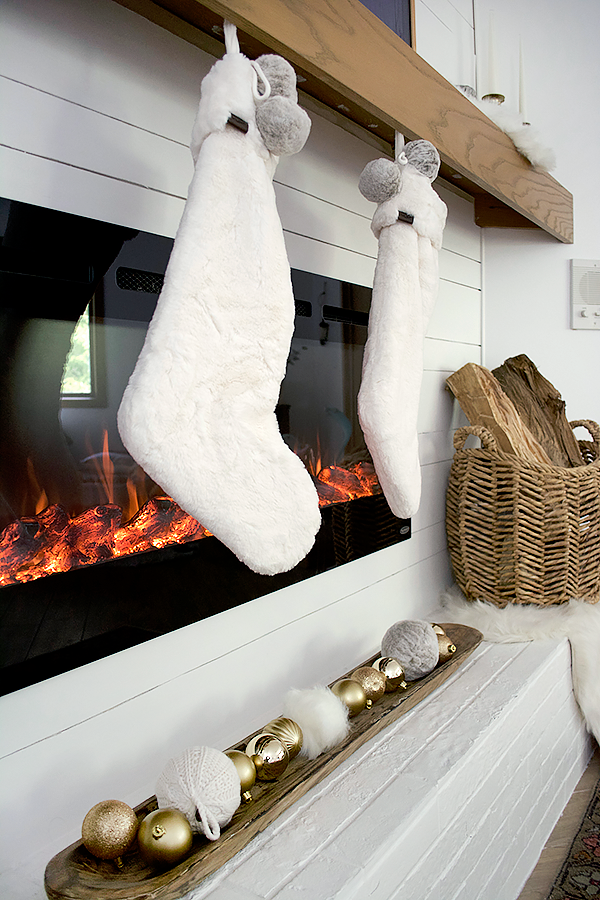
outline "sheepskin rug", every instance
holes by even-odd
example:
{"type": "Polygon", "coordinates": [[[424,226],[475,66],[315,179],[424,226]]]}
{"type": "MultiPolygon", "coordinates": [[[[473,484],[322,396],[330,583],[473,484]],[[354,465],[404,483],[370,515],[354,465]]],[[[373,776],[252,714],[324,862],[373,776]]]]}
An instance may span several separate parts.
{"type": "Polygon", "coordinates": [[[508,643],[539,640],[555,640],[566,636],[571,643],[573,685],[574,693],[589,731],[600,743],[600,605],[574,599],[565,604],[543,607],[513,604],[501,609],[485,601],[467,601],[458,587],[455,585],[441,596],[441,604],[445,611],[446,620],[471,626],[481,631],[487,641],[508,643]]]}

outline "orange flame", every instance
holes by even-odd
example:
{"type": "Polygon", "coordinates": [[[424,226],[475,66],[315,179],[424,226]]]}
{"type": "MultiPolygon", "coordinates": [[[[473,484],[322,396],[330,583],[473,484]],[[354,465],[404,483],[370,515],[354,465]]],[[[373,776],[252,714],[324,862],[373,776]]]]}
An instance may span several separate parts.
{"type": "MultiPolygon", "coordinates": [[[[32,464],[28,463],[30,482],[38,497],[35,517],[25,517],[11,523],[0,535],[0,586],[33,580],[43,576],[150,550],[163,548],[171,544],[180,544],[210,536],[208,531],[167,496],[155,496],[149,499],[145,474],[139,469],[139,476],[130,476],[126,482],[127,502],[124,510],[115,504],[115,468],[108,448],[108,437],[105,431],[101,461],[93,454],[92,460],[107,501],[73,518],[59,505],[48,506],[46,496],[38,484],[32,464]]],[[[338,466],[322,467],[320,446],[315,455],[311,453],[308,467],[314,479],[321,508],[381,492],[373,465],[362,461],[345,468],[338,466]]]]}

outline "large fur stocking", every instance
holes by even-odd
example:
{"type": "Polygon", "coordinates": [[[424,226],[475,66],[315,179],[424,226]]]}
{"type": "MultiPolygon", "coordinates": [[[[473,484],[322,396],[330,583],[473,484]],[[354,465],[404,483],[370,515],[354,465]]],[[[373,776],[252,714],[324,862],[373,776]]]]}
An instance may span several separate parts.
{"type": "Polygon", "coordinates": [[[359,420],[384,494],[393,514],[403,518],[411,517],[419,508],[421,483],[417,430],[417,419],[423,368],[423,343],[428,323],[436,300],[438,284],[438,257],[447,211],[446,206],[430,186],[440,165],[437,151],[429,142],[417,141],[409,144],[396,162],[377,160],[366,166],[358,186],[367,199],[379,202],[371,225],[379,244],[361,385],[358,398],[359,420]]]}
{"type": "Polygon", "coordinates": [[[310,475],[281,438],[274,412],[285,371],[294,324],[294,304],[289,266],[271,182],[280,152],[296,152],[307,138],[311,122],[297,104],[294,69],[279,57],[266,56],[254,64],[240,53],[234,27],[226,22],[226,54],[205,77],[192,142],[195,170],[165,278],[165,283],[141,353],[122,400],[118,415],[119,432],[128,451],[156,483],[257,573],[270,574],[289,570],[308,553],[320,525],[318,498],[310,475]],[[249,125],[246,133],[228,123],[232,114],[249,125]],[[261,110],[265,139],[259,130],[257,110],[261,110]]]}
{"type": "Polygon", "coordinates": [[[455,584],[441,598],[445,619],[477,628],[488,641],[509,643],[536,640],[551,640],[567,637],[571,643],[573,690],[588,729],[600,744],[600,605],[574,599],[565,604],[542,607],[514,604],[501,608],[485,601],[468,601],[455,584]]]}

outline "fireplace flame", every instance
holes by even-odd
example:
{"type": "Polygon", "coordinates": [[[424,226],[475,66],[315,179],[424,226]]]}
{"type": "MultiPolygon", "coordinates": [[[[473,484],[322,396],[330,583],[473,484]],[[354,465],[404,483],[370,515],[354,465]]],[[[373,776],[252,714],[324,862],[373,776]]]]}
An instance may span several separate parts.
{"type": "MultiPolygon", "coordinates": [[[[0,586],[30,581],[51,574],[67,571],[105,561],[204,538],[210,536],[210,532],[178,506],[173,499],[165,495],[149,497],[145,480],[130,476],[126,483],[127,498],[123,509],[115,503],[115,467],[109,451],[108,437],[105,431],[102,453],[89,458],[96,472],[97,480],[106,495],[106,502],[88,509],[73,518],[60,504],[49,505],[45,492],[41,489],[32,464],[27,464],[32,494],[37,497],[34,516],[27,516],[12,522],[0,535],[0,586]]],[[[353,463],[346,468],[335,465],[322,467],[319,451],[310,466],[321,508],[382,492],[373,465],[367,462],[353,463]]]]}

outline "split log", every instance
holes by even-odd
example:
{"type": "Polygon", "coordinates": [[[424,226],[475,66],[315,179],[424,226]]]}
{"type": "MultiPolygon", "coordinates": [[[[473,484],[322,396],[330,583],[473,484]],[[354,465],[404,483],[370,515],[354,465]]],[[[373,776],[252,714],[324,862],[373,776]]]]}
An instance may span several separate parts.
{"type": "Polygon", "coordinates": [[[540,463],[552,464],[549,456],[521,419],[514,405],[491,372],[487,369],[473,363],[468,363],[446,379],[446,383],[458,401],[470,424],[485,426],[494,436],[501,450],[527,460],[540,463]]]}
{"type": "Polygon", "coordinates": [[[504,361],[502,365],[494,369],[492,373],[500,383],[506,395],[511,399],[523,421],[547,453],[554,465],[566,467],[580,466],[584,464],[575,435],[567,419],[565,409],[566,405],[559,392],[539,371],[531,360],[524,353],[504,361]]]}

